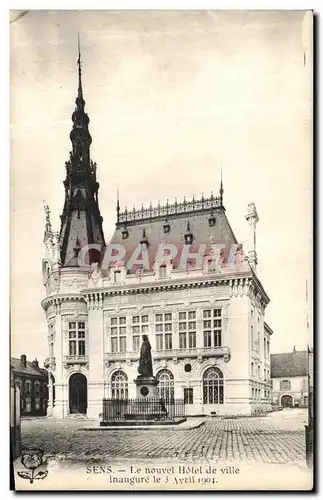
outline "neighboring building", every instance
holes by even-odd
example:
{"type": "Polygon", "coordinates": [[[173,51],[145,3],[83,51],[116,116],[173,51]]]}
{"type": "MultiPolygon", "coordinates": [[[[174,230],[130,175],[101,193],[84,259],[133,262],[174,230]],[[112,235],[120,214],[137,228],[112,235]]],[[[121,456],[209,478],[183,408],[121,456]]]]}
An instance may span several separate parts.
{"type": "Polygon", "coordinates": [[[287,353],[271,354],[271,369],[272,391],[272,403],[276,405],[287,407],[307,407],[308,403],[308,355],[307,351],[296,351],[294,347],[293,352],[287,353]]]}
{"type": "Polygon", "coordinates": [[[39,362],[35,359],[33,362],[27,361],[26,355],[21,355],[20,359],[15,358],[11,358],[11,371],[14,385],[19,385],[20,391],[20,408],[21,416],[43,416],[47,414],[48,391],[48,377],[47,370],[39,367],[39,362]]]}
{"type": "Polygon", "coordinates": [[[91,137],[88,129],[89,119],[85,112],[80,67],[79,63],[79,84],[71,134],[72,151],[66,164],[65,199],[59,234],[52,231],[49,210],[46,206],[46,226],[44,240],[46,255],[43,261],[43,280],[47,296],[42,302],[48,325],[49,357],[46,362],[49,372],[49,400],[48,413],[60,418],[71,414],[84,413],[91,418],[98,418],[102,410],[102,398],[132,398],[137,394],[135,385],[142,334],[148,334],[152,348],[154,372],[159,381],[158,391],[167,403],[174,398],[184,399],[188,414],[249,414],[270,410],[270,339],[272,332],[263,319],[269,300],[257,276],[256,229],[258,218],[255,205],[250,203],[246,217],[250,231],[248,252],[246,257],[229,224],[223,203],[223,188],[221,180],[219,195],[161,206],[121,211],[118,198],[116,227],[111,243],[125,247],[125,255],[106,266],[106,259],[102,257],[106,248],[98,202],[98,184],[96,178],[96,165],[90,158],[91,137]],[[178,256],[157,262],[156,251],[160,242],[174,245],[181,253],[198,251],[200,243],[206,245],[199,263],[193,268],[194,257],[183,267],[178,256]],[[146,271],[132,258],[135,251],[150,263],[146,271]],[[86,262],[80,265],[80,259],[89,244],[94,246],[85,256],[86,262]],[[225,245],[221,251],[215,248],[216,243],[225,245]]]}

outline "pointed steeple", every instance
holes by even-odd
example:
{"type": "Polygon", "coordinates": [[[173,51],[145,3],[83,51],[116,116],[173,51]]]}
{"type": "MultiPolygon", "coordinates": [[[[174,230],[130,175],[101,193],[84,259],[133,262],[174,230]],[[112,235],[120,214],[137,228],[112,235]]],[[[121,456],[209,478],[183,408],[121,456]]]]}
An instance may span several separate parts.
{"type": "Polygon", "coordinates": [[[78,95],[77,99],[82,100],[83,100],[82,80],[81,78],[82,76],[81,65],[82,65],[81,60],[80,41],[80,37],[78,33],[78,58],[77,62],[78,66],[78,74],[79,78],[78,89],[78,95]]]}
{"type": "Polygon", "coordinates": [[[119,193],[119,185],[117,188],[117,203],[116,207],[117,215],[117,223],[119,223],[120,217],[120,210],[119,193]]]}
{"type": "MultiPolygon", "coordinates": [[[[98,193],[99,185],[96,179],[97,165],[90,158],[90,147],[92,140],[88,127],[90,119],[84,110],[85,102],[83,97],[82,78],[82,69],[80,41],[78,36],[78,57],[77,61],[78,75],[78,88],[75,103],[76,107],[72,115],[73,127],[70,134],[72,148],[69,161],[65,162],[66,170],[66,178],[64,182],[65,192],[65,202],[63,212],[61,216],[60,244],[62,266],[78,266],[77,256],[80,250],[84,245],[97,244],[103,247],[105,243],[102,225],[102,218],[100,214],[98,202],[98,193]]],[[[99,261],[99,254],[92,250],[88,255],[88,264],[99,261]]]]}
{"type": "Polygon", "coordinates": [[[223,188],[222,173],[222,166],[221,169],[221,175],[220,188],[219,192],[220,196],[220,203],[222,207],[223,204],[223,195],[224,191],[223,188]]]}
{"type": "Polygon", "coordinates": [[[77,62],[78,70],[78,85],[77,96],[75,102],[76,106],[72,115],[73,127],[70,135],[70,139],[73,147],[72,156],[79,160],[90,158],[90,154],[89,149],[92,142],[92,139],[88,129],[89,121],[90,121],[88,115],[84,112],[85,102],[83,97],[82,78],[82,67],[80,45],[80,40],[78,36],[78,58],[77,62]]]}

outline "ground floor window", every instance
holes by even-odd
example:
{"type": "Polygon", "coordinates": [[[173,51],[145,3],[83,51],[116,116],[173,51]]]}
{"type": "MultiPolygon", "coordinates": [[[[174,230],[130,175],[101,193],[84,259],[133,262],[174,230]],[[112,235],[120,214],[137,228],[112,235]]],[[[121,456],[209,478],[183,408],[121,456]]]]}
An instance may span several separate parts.
{"type": "Polygon", "coordinates": [[[29,413],[31,412],[31,397],[26,397],[25,402],[25,411],[29,413]]]}
{"type": "Polygon", "coordinates": [[[193,388],[184,388],[184,404],[193,404],[193,388]]]}
{"type": "Polygon", "coordinates": [[[159,397],[161,398],[167,403],[174,401],[174,378],[173,373],[166,369],[162,369],[164,370],[159,371],[157,375],[157,379],[159,383],[158,386],[159,397]]]}
{"type": "Polygon", "coordinates": [[[224,404],[224,385],[223,374],[219,368],[215,367],[211,367],[204,372],[203,379],[203,404],[224,404]]]}
{"type": "Polygon", "coordinates": [[[125,372],[124,372],[120,370],[113,374],[111,379],[112,397],[114,399],[128,399],[128,378],[125,372]]]}

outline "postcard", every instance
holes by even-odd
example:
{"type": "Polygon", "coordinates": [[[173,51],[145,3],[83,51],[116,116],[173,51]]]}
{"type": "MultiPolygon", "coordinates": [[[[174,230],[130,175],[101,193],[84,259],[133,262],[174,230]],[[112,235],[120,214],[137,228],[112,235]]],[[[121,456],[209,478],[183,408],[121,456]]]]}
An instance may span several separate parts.
{"type": "Polygon", "coordinates": [[[11,390],[10,431],[15,490],[75,490],[202,490],[311,490],[313,486],[314,386],[312,221],[313,123],[313,11],[112,10],[94,11],[10,11],[11,201],[11,390]]]}

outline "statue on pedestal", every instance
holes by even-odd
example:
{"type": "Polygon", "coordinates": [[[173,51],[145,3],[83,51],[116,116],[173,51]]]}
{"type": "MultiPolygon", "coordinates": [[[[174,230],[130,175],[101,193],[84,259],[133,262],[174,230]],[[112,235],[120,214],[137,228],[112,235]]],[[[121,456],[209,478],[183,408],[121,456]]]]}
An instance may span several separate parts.
{"type": "Polygon", "coordinates": [[[151,354],[151,346],[147,335],[143,335],[143,341],[140,352],[140,357],[139,362],[138,373],[143,377],[153,377],[152,359],[151,354]]]}

